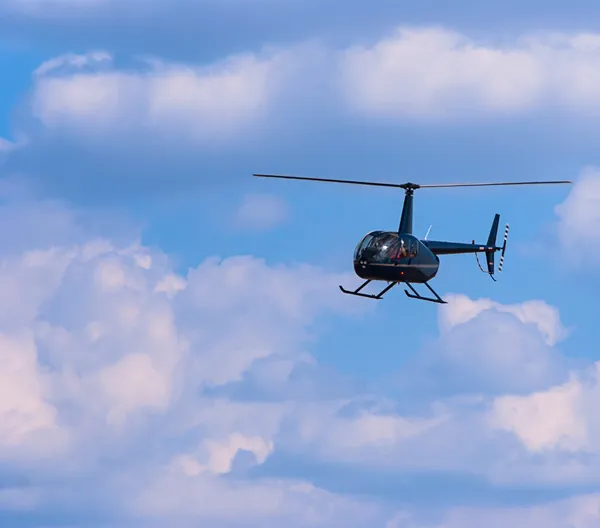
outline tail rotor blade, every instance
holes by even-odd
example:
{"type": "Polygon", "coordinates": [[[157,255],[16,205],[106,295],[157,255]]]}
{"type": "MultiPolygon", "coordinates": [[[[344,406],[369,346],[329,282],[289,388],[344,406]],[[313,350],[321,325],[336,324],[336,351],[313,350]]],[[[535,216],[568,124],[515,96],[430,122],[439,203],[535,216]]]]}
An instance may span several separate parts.
{"type": "Polygon", "coordinates": [[[506,251],[507,240],[509,232],[510,227],[509,224],[506,224],[503,243],[500,260],[498,270],[498,272],[501,272],[503,267],[505,251],[506,251]]]}

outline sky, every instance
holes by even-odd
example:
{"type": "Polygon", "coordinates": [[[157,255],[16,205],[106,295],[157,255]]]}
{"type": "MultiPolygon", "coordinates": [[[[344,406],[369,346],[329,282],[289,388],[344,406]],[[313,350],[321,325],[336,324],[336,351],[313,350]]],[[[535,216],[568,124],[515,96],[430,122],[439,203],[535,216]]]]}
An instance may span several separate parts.
{"type": "Polygon", "coordinates": [[[600,354],[597,337],[597,297],[600,290],[600,18],[594,2],[489,1],[425,2],[302,0],[0,0],[0,525],[15,527],[205,527],[558,528],[588,528],[600,526],[600,354]],[[396,287],[380,302],[342,295],[337,286],[358,287],[352,264],[353,249],[368,231],[397,229],[404,194],[392,189],[256,179],[251,174],[268,172],[332,178],[427,183],[567,179],[572,185],[522,188],[419,190],[415,198],[414,233],[438,240],[485,242],[495,213],[511,226],[504,268],[496,283],[478,269],[474,256],[444,256],[432,285],[449,303],[442,306],[409,299],[396,287]]]}

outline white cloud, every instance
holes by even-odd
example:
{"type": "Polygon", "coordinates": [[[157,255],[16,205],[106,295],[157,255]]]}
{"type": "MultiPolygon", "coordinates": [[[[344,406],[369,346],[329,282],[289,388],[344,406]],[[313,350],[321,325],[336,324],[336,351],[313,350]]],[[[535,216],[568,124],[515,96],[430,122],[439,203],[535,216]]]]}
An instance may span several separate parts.
{"type": "Polygon", "coordinates": [[[4,7],[11,11],[34,17],[44,17],[60,15],[68,13],[72,14],[72,10],[81,10],[85,13],[92,8],[96,8],[111,3],[111,0],[4,0],[4,7]]]}
{"type": "Polygon", "coordinates": [[[505,396],[495,399],[490,417],[492,426],[513,432],[528,449],[534,452],[554,448],[575,452],[588,449],[588,438],[585,421],[581,419],[580,404],[583,389],[577,381],[571,381],[566,384],[549,390],[526,396],[505,396]]]}
{"type": "MultiPolygon", "coordinates": [[[[348,112],[366,119],[384,117],[397,120],[475,119],[524,114],[544,108],[573,112],[583,119],[594,119],[600,106],[600,77],[595,74],[600,61],[596,34],[525,34],[508,45],[481,45],[460,34],[436,28],[404,28],[369,48],[353,47],[337,50],[312,41],[258,52],[232,55],[212,63],[180,63],[151,58],[136,58],[124,67],[105,51],[96,49],[80,55],[71,53],[48,60],[36,70],[30,96],[14,127],[20,140],[1,149],[12,170],[22,173],[44,187],[60,186],[62,193],[72,196],[82,185],[72,185],[86,174],[86,182],[114,195],[140,178],[148,188],[167,184],[171,188],[194,181],[226,178],[234,165],[290,133],[296,143],[334,114],[348,112]],[[69,163],[54,172],[51,151],[66,148],[69,163]],[[107,149],[130,160],[132,169],[126,172],[106,154],[107,149]],[[240,157],[229,155],[234,148],[240,157]],[[227,159],[215,160],[226,152],[227,159]]],[[[254,196],[241,206],[239,222],[264,227],[283,217],[283,207],[254,196]]],[[[80,192],[87,197],[95,192],[80,192]]]]}
{"type": "Polygon", "coordinates": [[[0,155],[5,154],[16,148],[16,144],[15,143],[0,137],[0,155]]]}
{"type": "Polygon", "coordinates": [[[238,433],[234,433],[220,441],[210,439],[203,442],[201,451],[204,451],[205,463],[199,463],[198,457],[190,454],[177,456],[173,461],[173,468],[179,468],[186,474],[190,476],[198,475],[205,471],[209,471],[215,474],[226,474],[231,472],[236,455],[241,451],[252,453],[257,464],[262,464],[274,450],[273,440],[267,440],[259,436],[248,436],[238,433]]]}
{"type": "Polygon", "coordinates": [[[593,33],[525,33],[509,43],[479,43],[464,34],[436,27],[399,27],[395,33],[369,46],[356,45],[339,51],[309,42],[263,52],[232,55],[209,65],[170,63],[153,58],[138,61],[136,68],[117,68],[106,51],[95,50],[79,55],[71,53],[48,60],[36,70],[31,101],[33,115],[48,129],[75,131],[78,138],[112,138],[119,142],[125,137],[150,135],[160,143],[215,145],[243,137],[249,142],[276,120],[285,106],[292,116],[299,96],[310,101],[311,108],[327,108],[341,99],[350,111],[369,117],[396,119],[477,119],[499,115],[518,115],[550,107],[571,111],[584,118],[596,117],[600,108],[600,35],[593,33]]]}
{"type": "Polygon", "coordinates": [[[158,148],[163,144],[206,146],[224,145],[243,137],[248,141],[268,129],[267,124],[278,118],[284,106],[292,111],[300,97],[310,98],[311,106],[325,108],[341,95],[351,112],[394,119],[469,119],[498,114],[521,114],[549,105],[578,110],[582,116],[594,116],[594,108],[600,108],[600,76],[594,73],[600,65],[600,36],[593,34],[525,34],[510,45],[495,46],[478,44],[464,35],[440,28],[399,28],[397,33],[369,47],[356,46],[340,51],[305,43],[282,49],[234,55],[212,64],[196,65],[165,62],[154,58],[138,60],[136,68],[117,68],[107,51],[96,50],[80,55],[68,54],[48,60],[36,70],[31,98],[31,112],[50,131],[69,131],[79,140],[94,138],[121,142],[124,137],[153,138],[158,148]],[[321,78],[317,85],[305,80],[321,78]]]}
{"type": "MultiPolygon", "coordinates": [[[[336,286],[352,280],[309,266],[269,266],[255,257],[208,258],[184,277],[174,271],[165,255],[145,247],[83,236],[74,214],[50,204],[0,208],[0,441],[0,459],[29,471],[49,472],[37,488],[0,491],[0,508],[34,508],[54,500],[52,484],[60,482],[61,492],[76,498],[86,493],[77,478],[91,476],[113,493],[106,502],[141,518],[158,517],[171,527],[192,519],[212,524],[356,526],[384,526],[393,508],[325,491],[303,481],[252,479],[235,465],[241,452],[250,453],[256,466],[265,464],[279,453],[388,471],[412,469],[464,471],[506,484],[537,483],[563,485],[597,482],[600,423],[596,417],[598,370],[569,373],[556,347],[568,334],[557,309],[539,300],[510,305],[453,295],[439,313],[440,336],[433,357],[441,381],[458,371],[458,396],[430,403],[426,412],[409,414],[376,393],[367,403],[360,398],[303,400],[276,397],[300,364],[316,364],[305,349],[309,326],[325,312],[355,314],[375,307],[370,301],[349,303],[336,286]],[[256,375],[276,401],[239,401],[209,392],[243,380],[264,359],[272,359],[256,375]],[[492,397],[472,393],[474,380],[476,390],[495,392],[492,397]]],[[[151,127],[164,136],[194,134],[197,141],[224,139],[248,129],[264,116],[276,90],[269,87],[271,76],[279,77],[283,54],[268,58],[241,56],[207,70],[151,62],[147,72],[117,70],[104,52],[56,58],[39,67],[33,100],[40,119],[51,129],[73,128],[84,134],[114,133],[123,122],[125,132],[151,127]]],[[[594,61],[599,44],[592,37],[529,39],[512,51],[471,46],[453,35],[430,30],[407,33],[400,42],[385,44],[350,64],[381,79],[381,59],[390,61],[389,83],[398,82],[399,72],[423,74],[420,78],[402,77],[397,100],[363,86],[367,113],[389,104],[395,109],[412,106],[421,117],[444,111],[454,88],[465,89],[479,109],[520,112],[550,97],[569,103],[582,93],[590,104],[598,101],[575,85],[569,95],[545,68],[553,60],[575,75],[594,61]],[[432,61],[425,71],[415,61],[424,53],[432,61]]],[[[403,514],[387,525],[391,528],[509,526],[542,528],[587,527],[599,524],[597,496],[532,508],[450,511],[439,524],[425,524],[417,515],[403,514]]],[[[596,174],[590,171],[558,210],[565,235],[583,236],[597,221],[596,174]]],[[[245,226],[266,227],[285,218],[283,206],[262,195],[244,203],[238,218],[245,226]]],[[[422,370],[412,383],[431,384],[432,371],[422,370]]]]}
{"type": "MultiPolygon", "coordinates": [[[[38,294],[10,300],[17,317],[0,318],[0,331],[25,326],[31,337],[1,341],[0,349],[17,363],[0,385],[13,396],[4,395],[0,407],[0,453],[14,464],[47,456],[63,490],[75,497],[82,493],[69,485],[69,472],[97,472],[114,490],[107,503],[124,509],[134,518],[162,520],[173,524],[205,521],[217,526],[231,524],[346,526],[382,525],[393,516],[393,507],[325,491],[304,481],[249,479],[236,470],[236,460],[242,451],[252,456],[254,465],[262,465],[278,452],[306,454],[313,459],[391,471],[405,469],[476,471],[482,476],[512,482],[526,469],[530,480],[552,480],[551,470],[566,476],[564,464],[549,458],[547,467],[539,469],[521,453],[520,468],[510,467],[514,448],[493,438],[496,430],[519,439],[527,453],[562,445],[571,456],[577,456],[593,442],[593,407],[586,410],[587,425],[582,426],[573,410],[575,400],[560,396],[536,402],[507,395],[496,399],[487,413],[482,403],[438,402],[425,414],[407,417],[394,410],[395,402],[375,397],[371,406],[360,400],[239,402],[202,395],[202,389],[241,379],[256,359],[281,354],[295,364],[305,359],[302,344],[307,325],[326,310],[352,314],[371,307],[373,303],[348,304],[335,288],[339,280],[310,266],[270,267],[256,258],[208,259],[184,277],[175,274],[164,255],[136,244],[121,247],[105,240],[98,240],[4,257],[5,270],[12,272],[14,287],[27,293],[27,285],[38,294]],[[119,460],[122,471],[102,470],[98,461],[108,452],[119,460]],[[153,456],[142,450],[150,437],[153,456]],[[21,458],[14,458],[16,444],[21,450],[21,458]],[[504,463],[504,475],[496,469],[504,463]]],[[[477,322],[487,312],[510,317],[551,344],[563,334],[559,316],[551,308],[539,303],[510,306],[458,297],[442,313],[442,336],[477,322]]],[[[57,500],[51,489],[43,487],[19,495],[23,508],[37,508],[57,500]]],[[[492,510],[465,514],[468,519],[507,513],[492,510]]],[[[530,514],[525,509],[513,518],[515,527],[530,514]]],[[[290,369],[276,369],[269,375],[287,378],[290,369]]],[[[590,477],[591,470],[572,477],[572,482],[590,477]]]]}
{"type": "MultiPolygon", "coordinates": [[[[600,522],[600,495],[594,494],[589,494],[565,500],[527,506],[516,506],[504,508],[476,508],[472,507],[452,508],[440,523],[407,525],[410,528],[472,528],[479,528],[483,526],[487,528],[504,528],[509,526],[513,528],[595,528],[600,522]]],[[[389,528],[404,528],[404,524],[393,525],[389,528]]]]}
{"type": "Polygon", "coordinates": [[[583,170],[566,199],[554,209],[558,219],[557,229],[560,243],[569,253],[569,261],[576,264],[580,264],[588,258],[592,257],[595,265],[600,255],[600,173],[595,167],[588,167],[583,170]]]}
{"type": "Polygon", "coordinates": [[[565,34],[525,34],[510,45],[493,45],[479,43],[465,35],[442,28],[419,28],[401,27],[392,35],[382,39],[370,47],[358,46],[345,51],[340,70],[343,87],[350,104],[359,112],[378,117],[420,119],[454,118],[470,120],[492,114],[519,114],[549,105],[567,107],[586,115],[600,106],[600,35],[591,33],[565,34]]]}
{"type": "Polygon", "coordinates": [[[47,380],[39,368],[34,338],[31,332],[21,332],[14,335],[0,334],[0,419],[0,459],[13,461],[24,453],[34,460],[39,456],[57,456],[65,448],[66,436],[57,424],[57,409],[46,401],[48,393],[47,380]]]}
{"type": "Polygon", "coordinates": [[[310,457],[326,463],[342,463],[367,469],[377,469],[387,471],[401,471],[408,468],[432,469],[436,464],[431,462],[432,451],[414,448],[432,437],[445,434],[444,424],[453,417],[446,409],[432,410],[428,416],[418,416],[404,417],[388,407],[390,403],[381,398],[377,398],[379,405],[374,409],[360,406],[361,400],[321,401],[296,407],[290,414],[294,419],[290,423],[290,429],[281,435],[281,440],[289,451],[295,453],[310,454],[310,457]],[[350,412],[352,406],[358,406],[357,410],[350,412]]]}
{"type": "MultiPolygon", "coordinates": [[[[241,380],[256,360],[276,356],[286,359],[285,368],[269,369],[262,382],[281,386],[295,365],[305,361],[303,346],[307,326],[320,314],[331,310],[351,315],[373,307],[373,303],[349,303],[335,288],[342,277],[330,276],[310,266],[270,267],[250,256],[225,259],[210,258],[183,277],[172,272],[164,256],[136,244],[123,247],[102,240],[41,252],[30,251],[10,261],[13,271],[5,265],[7,283],[26,295],[6,298],[6,316],[0,320],[6,329],[25,326],[35,336],[29,357],[31,369],[17,387],[27,392],[18,400],[31,401],[18,431],[25,432],[41,427],[53,427],[69,438],[71,464],[79,464],[105,449],[115,449],[125,434],[133,442],[155,419],[175,435],[186,435],[201,427],[206,433],[192,435],[179,451],[172,453],[172,463],[190,475],[231,473],[234,458],[240,450],[252,452],[257,464],[263,463],[276,448],[305,451],[308,447],[320,459],[387,467],[391,456],[397,461],[392,465],[433,468],[438,464],[463,469],[474,461],[466,448],[462,454],[435,438],[461,438],[467,420],[474,420],[473,439],[485,434],[485,425],[476,416],[482,410],[465,405],[434,405],[428,415],[409,417],[400,415],[384,400],[375,408],[361,407],[350,415],[346,406],[361,403],[350,400],[309,402],[237,403],[198,397],[201,390],[241,380]],[[30,388],[42,364],[45,371],[43,393],[30,388]]],[[[562,333],[560,318],[546,305],[505,306],[461,298],[446,309],[444,332],[453,332],[452,328],[477,324],[478,317],[468,320],[480,308],[510,313],[516,323],[505,332],[532,331],[551,342],[562,333]]],[[[499,357],[483,356],[478,363],[480,369],[488,365],[497,374],[507,352],[499,352],[499,357]]],[[[516,339],[509,370],[528,353],[516,339]]],[[[471,342],[464,350],[465,362],[472,361],[478,347],[471,342]]]]}
{"type": "Polygon", "coordinates": [[[498,398],[494,401],[489,417],[493,426],[513,433],[527,449],[533,452],[552,450],[567,452],[600,453],[600,421],[597,417],[596,404],[600,395],[600,363],[596,363],[587,370],[572,373],[570,378],[566,383],[552,387],[547,390],[523,396],[506,395],[498,398]]]}
{"type": "Polygon", "coordinates": [[[38,504],[40,494],[39,490],[25,487],[20,488],[16,487],[6,488],[6,487],[0,490],[0,510],[16,511],[23,510],[27,511],[35,508],[38,504]]]}
{"type": "MultiPolygon", "coordinates": [[[[293,483],[228,482],[214,478],[234,471],[236,457],[242,452],[252,453],[255,464],[263,464],[275,449],[276,437],[290,403],[237,402],[201,396],[203,388],[239,379],[256,359],[279,355],[293,362],[304,361],[303,345],[307,326],[321,313],[332,310],[353,315],[372,308],[372,302],[347,306],[336,287],[341,278],[310,266],[272,267],[255,258],[209,259],[185,277],[175,274],[163,254],[135,244],[121,247],[103,238],[80,244],[70,243],[47,250],[12,251],[0,256],[0,268],[7,281],[0,312],[0,459],[28,471],[40,471],[60,482],[61,492],[75,497],[83,493],[72,486],[68,475],[100,472],[101,483],[116,479],[111,504],[127,500],[119,495],[131,477],[135,482],[125,505],[137,516],[152,516],[242,519],[311,517],[326,524],[344,523],[341,519],[380,519],[382,508],[329,494],[309,486],[295,488],[293,483]],[[102,469],[100,462],[106,454],[118,458],[129,476],[102,469]],[[143,468],[134,469],[138,450],[143,449],[149,438],[161,451],[144,457],[143,468]],[[152,494],[166,482],[176,486],[159,499],[152,494]],[[154,481],[142,482],[146,470],[156,474],[154,481]],[[342,513],[330,509],[330,504],[337,504],[342,513]],[[315,508],[313,515],[301,509],[305,507],[315,508]],[[20,295],[11,296],[9,286],[20,295]]],[[[24,508],[42,507],[58,499],[54,490],[44,485],[34,492],[17,491],[24,508]]],[[[286,377],[290,370],[270,374],[286,377]]]]}
{"type": "Polygon", "coordinates": [[[446,294],[448,304],[441,307],[438,313],[439,337],[415,358],[412,366],[403,373],[400,379],[418,392],[438,392],[457,394],[502,394],[508,392],[527,393],[533,390],[540,390],[566,379],[569,362],[556,346],[569,335],[570,330],[564,327],[557,309],[540,300],[531,300],[516,304],[504,305],[487,298],[471,299],[463,295],[446,294]],[[427,377],[421,382],[419,377],[427,377]]]}
{"type": "MultiPolygon", "coordinates": [[[[92,476],[110,491],[107,503],[143,518],[156,516],[173,523],[192,519],[239,524],[243,510],[249,525],[287,525],[350,526],[385,525],[394,508],[324,491],[305,482],[251,479],[237,463],[241,453],[249,454],[255,466],[266,464],[278,454],[300,454],[318,462],[333,462],[373,470],[464,470],[500,482],[594,482],[597,464],[585,468],[580,458],[599,449],[600,430],[593,409],[598,384],[595,373],[575,375],[581,389],[569,384],[543,396],[551,387],[519,395],[433,401],[423,413],[400,413],[396,402],[374,394],[369,398],[287,399],[271,391],[271,401],[239,401],[210,393],[244,377],[263,358],[281,358],[267,365],[260,382],[278,389],[287,383],[296,366],[307,363],[308,327],[323,314],[333,312],[350,316],[375,308],[370,301],[351,303],[340,294],[336,284],[352,280],[308,265],[270,266],[255,257],[209,258],[183,276],[175,272],[165,254],[138,244],[121,244],[104,237],[75,242],[66,237],[52,249],[34,239],[27,250],[17,246],[0,251],[0,279],[4,294],[0,301],[0,409],[0,458],[29,471],[47,472],[34,492],[22,496],[23,507],[56,503],[55,492],[42,482],[59,482],[64,495],[82,497],[71,475],[92,476]],[[120,469],[104,467],[107,455],[120,469]]],[[[460,367],[476,362],[476,376],[495,375],[500,387],[530,371],[522,362],[546,362],[549,351],[567,334],[555,309],[539,301],[507,306],[490,301],[454,296],[440,313],[441,345],[464,330],[462,348],[453,348],[460,367]],[[509,351],[483,346],[471,338],[481,334],[488,335],[495,327],[514,347],[509,351]]],[[[74,222],[72,215],[65,214],[48,237],[74,222]]],[[[20,224],[7,221],[0,231],[20,224]]],[[[415,382],[428,383],[423,371],[415,382]]]]}
{"type": "Polygon", "coordinates": [[[60,73],[61,69],[67,72],[73,69],[82,69],[88,66],[98,68],[105,64],[108,66],[112,66],[113,58],[109,53],[100,50],[98,51],[91,51],[85,54],[81,55],[70,53],[49,59],[40,65],[34,72],[34,77],[42,77],[52,73],[60,73]]]}
{"type": "Polygon", "coordinates": [[[590,462],[586,457],[597,452],[600,445],[599,427],[593,410],[598,384],[597,369],[568,371],[569,364],[552,346],[557,336],[564,337],[565,333],[556,309],[538,301],[515,305],[503,305],[489,301],[450,296],[451,302],[440,310],[442,332],[428,363],[417,363],[417,369],[406,368],[406,376],[398,380],[398,391],[419,406],[419,414],[399,414],[395,401],[373,395],[371,399],[336,400],[299,406],[288,413],[295,418],[288,421],[290,429],[280,433],[280,440],[288,451],[315,457],[322,461],[356,465],[366,470],[402,471],[411,470],[469,472],[503,485],[538,484],[560,486],[597,482],[597,462],[590,462]],[[434,383],[438,389],[454,377],[453,396],[424,401],[419,395],[423,385],[434,383]]]}
{"type": "Polygon", "coordinates": [[[360,527],[368,525],[382,525],[389,515],[389,510],[374,501],[331,493],[304,482],[268,480],[252,483],[244,481],[229,486],[222,480],[202,475],[182,475],[172,471],[156,475],[142,486],[134,491],[127,507],[138,518],[159,517],[169,524],[193,520],[204,520],[212,526],[259,526],[272,527],[287,526],[360,527]]]}
{"type": "Polygon", "coordinates": [[[503,485],[510,483],[548,485],[559,488],[563,487],[587,485],[595,486],[599,485],[598,470],[600,463],[600,422],[597,416],[597,403],[600,392],[600,364],[596,363],[585,369],[572,370],[566,382],[552,386],[546,389],[523,395],[503,395],[494,399],[485,413],[484,426],[486,430],[502,433],[498,438],[507,450],[506,455],[488,468],[488,479],[503,485]],[[514,440],[510,451],[506,442],[509,437],[514,440]]]}
{"type": "Polygon", "coordinates": [[[171,392],[171,385],[169,376],[155,366],[150,355],[138,353],[128,355],[122,358],[115,364],[104,368],[99,374],[100,381],[103,391],[107,398],[111,409],[107,418],[110,423],[114,421],[121,423],[127,418],[127,414],[141,408],[146,408],[161,411],[165,410],[170,402],[171,392]]]}
{"type": "Polygon", "coordinates": [[[439,323],[442,331],[448,331],[475,318],[486,311],[493,310],[499,313],[507,313],[512,315],[525,325],[530,324],[535,325],[544,338],[545,342],[551,347],[568,336],[568,330],[562,325],[558,309],[540,300],[532,300],[514,305],[503,305],[488,299],[482,299],[472,300],[464,295],[447,295],[448,304],[439,311],[439,323]]]}
{"type": "Polygon", "coordinates": [[[287,203],[280,198],[274,195],[262,194],[250,194],[245,196],[242,202],[236,212],[233,221],[235,226],[245,229],[254,229],[261,230],[268,229],[286,220],[288,216],[288,208],[287,203]]]}
{"type": "Polygon", "coordinates": [[[161,292],[166,294],[169,298],[173,298],[178,292],[183,291],[187,287],[187,283],[184,278],[172,273],[167,275],[156,284],[154,291],[156,293],[161,292]]]}
{"type": "Polygon", "coordinates": [[[146,69],[129,71],[109,68],[112,62],[110,55],[102,50],[82,55],[71,54],[48,61],[38,68],[31,104],[34,116],[50,129],[64,128],[74,130],[86,137],[95,137],[115,133],[121,138],[124,132],[152,133],[166,141],[187,141],[210,144],[232,139],[242,132],[251,130],[263,119],[273,97],[277,94],[290,57],[284,52],[262,56],[251,54],[232,56],[216,64],[199,67],[148,60],[142,61],[146,69]],[[87,66],[93,67],[91,72],[76,71],[87,66]]]}

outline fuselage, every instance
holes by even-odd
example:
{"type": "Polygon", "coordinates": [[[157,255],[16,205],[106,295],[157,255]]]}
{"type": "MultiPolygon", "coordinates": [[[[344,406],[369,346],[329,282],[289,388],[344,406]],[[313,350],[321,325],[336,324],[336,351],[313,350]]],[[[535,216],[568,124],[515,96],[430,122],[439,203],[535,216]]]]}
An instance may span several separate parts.
{"type": "Polygon", "coordinates": [[[439,258],[421,241],[412,235],[386,231],[373,231],[365,236],[357,246],[354,255],[354,266],[355,272],[360,278],[365,279],[400,282],[423,283],[432,279],[437,274],[439,267],[439,258]]]}

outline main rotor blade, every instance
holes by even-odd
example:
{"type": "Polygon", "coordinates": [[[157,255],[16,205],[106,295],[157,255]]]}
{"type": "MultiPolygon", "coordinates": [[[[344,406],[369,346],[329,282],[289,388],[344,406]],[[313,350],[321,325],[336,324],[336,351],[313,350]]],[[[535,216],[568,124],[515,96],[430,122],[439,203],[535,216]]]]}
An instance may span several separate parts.
{"type": "Polygon", "coordinates": [[[418,186],[421,188],[433,188],[456,187],[469,187],[492,186],[504,186],[527,185],[557,184],[570,184],[574,182],[568,180],[554,180],[550,181],[533,181],[511,182],[503,182],[481,183],[459,183],[437,184],[424,184],[418,186]]]}
{"type": "Polygon", "coordinates": [[[339,183],[373,186],[399,188],[406,189],[434,188],[471,187],[498,186],[535,185],[556,184],[570,184],[574,182],[568,180],[533,181],[478,183],[458,183],[436,184],[418,184],[409,182],[400,184],[396,183],[335,179],[296,176],[272,174],[252,174],[256,177],[312,181],[339,183]]]}
{"type": "Polygon", "coordinates": [[[305,177],[285,175],[267,174],[253,174],[253,176],[257,177],[301,180],[327,182],[362,185],[377,186],[383,187],[404,188],[409,184],[399,184],[380,182],[358,181],[353,180],[331,179],[323,178],[305,177]]]}

